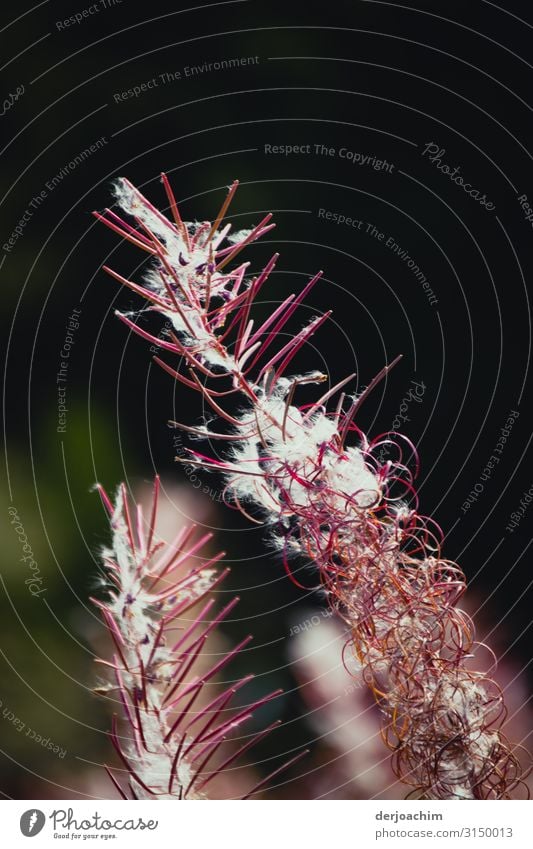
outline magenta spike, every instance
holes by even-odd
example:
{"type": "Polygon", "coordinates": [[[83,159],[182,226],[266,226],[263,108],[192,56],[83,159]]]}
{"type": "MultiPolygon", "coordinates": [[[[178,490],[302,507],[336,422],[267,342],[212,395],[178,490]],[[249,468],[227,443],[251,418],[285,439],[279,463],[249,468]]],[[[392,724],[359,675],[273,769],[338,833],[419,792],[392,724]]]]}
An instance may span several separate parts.
{"type": "Polygon", "coordinates": [[[252,305],[259,289],[258,279],[254,279],[251,283],[247,292],[247,296],[237,315],[239,318],[239,327],[237,333],[237,339],[236,356],[238,356],[238,352],[245,329],[249,322],[249,317],[252,305]]]}
{"type": "Polygon", "coordinates": [[[162,702],[162,707],[168,701],[183,682],[187,674],[197,660],[206,641],[206,638],[201,639],[191,647],[188,652],[182,652],[181,656],[183,661],[182,667],[178,667],[178,676],[173,685],[167,692],[162,702]]]}
{"type": "Polygon", "coordinates": [[[188,600],[181,601],[173,608],[171,610],[164,613],[165,622],[168,623],[178,615],[182,615],[198,603],[221,582],[223,581],[230,571],[229,567],[227,567],[215,578],[214,578],[208,588],[199,595],[193,600],[186,601],[188,600]]]}
{"type": "MultiPolygon", "coordinates": [[[[207,728],[217,720],[220,711],[222,711],[234,695],[231,690],[223,693],[221,697],[221,703],[219,711],[215,712],[211,718],[208,721],[206,725],[207,728]]],[[[202,732],[199,732],[191,744],[184,749],[184,757],[186,757],[188,752],[194,747],[196,741],[202,732]]],[[[168,736],[173,732],[183,717],[185,712],[183,711],[174,724],[168,736]]],[[[186,730],[183,731],[183,737],[187,740],[186,730]]],[[[195,758],[191,758],[190,763],[192,764],[195,758]]]]}
{"type": "Polygon", "coordinates": [[[114,716],[112,722],[112,730],[110,733],[110,739],[120,759],[121,759],[130,775],[149,793],[151,793],[150,789],[144,782],[131,765],[123,752],[118,739],[116,724],[116,716],[114,716]]]}
{"type": "Polygon", "coordinates": [[[206,683],[227,665],[231,662],[236,655],[253,639],[252,635],[249,635],[241,641],[234,649],[229,652],[206,673],[202,674],[202,679],[203,683],[206,683]]]}
{"type": "Polygon", "coordinates": [[[200,750],[191,756],[191,764],[193,764],[207,752],[214,747],[218,746],[220,742],[226,739],[228,734],[242,725],[254,715],[251,712],[240,716],[236,719],[229,721],[222,726],[215,729],[212,733],[208,735],[207,741],[195,738],[184,753],[187,754],[200,744],[200,750]]]}
{"type": "Polygon", "coordinates": [[[160,297],[151,291],[132,282],[122,276],[107,266],[103,266],[102,269],[112,277],[119,282],[144,298],[156,304],[164,310],[168,310],[170,305],[160,297]]]}
{"type": "Polygon", "coordinates": [[[289,351],[291,359],[300,348],[307,340],[327,319],[331,314],[330,310],[321,316],[314,319],[279,350],[262,368],[258,376],[258,380],[282,358],[289,351]]]}
{"type": "MultiPolygon", "coordinates": [[[[168,792],[171,793],[173,784],[177,774],[177,769],[179,758],[180,758],[185,741],[185,737],[182,737],[176,749],[171,766],[169,778],[168,788],[168,792]]],[[[180,799],[181,795],[182,788],[180,788],[180,799]]]]}
{"type": "Polygon", "coordinates": [[[186,650],[188,652],[196,645],[198,641],[206,638],[212,631],[228,614],[238,603],[240,599],[239,597],[235,597],[221,610],[203,631],[186,650]]]}
{"type": "Polygon", "coordinates": [[[313,322],[304,330],[308,331],[302,334],[301,333],[299,342],[289,350],[288,354],[277,369],[274,377],[273,384],[282,376],[285,370],[296,354],[308,340],[331,315],[331,311],[329,311],[313,322]]]}
{"type": "MultiPolygon", "coordinates": [[[[198,731],[189,746],[184,751],[185,755],[195,747],[199,742],[203,742],[206,738],[205,735],[218,719],[224,712],[226,707],[232,699],[235,694],[235,690],[231,688],[220,695],[220,704],[218,710],[214,712],[210,717],[204,714],[202,718],[206,719],[206,722],[202,729],[198,731]]],[[[191,765],[196,758],[194,756],[191,760],[191,765]]],[[[220,729],[215,729],[215,731],[211,732],[213,734],[220,729]]],[[[207,734],[207,738],[211,736],[211,734],[207,734]]]]}
{"type": "Polygon", "coordinates": [[[392,369],[404,356],[400,354],[389,364],[384,367],[373,379],[369,385],[355,401],[350,409],[346,414],[340,436],[341,445],[343,444],[347,434],[350,423],[361,406],[364,401],[382,379],[384,379],[392,369]]]}
{"type": "Polygon", "coordinates": [[[145,705],[148,706],[147,687],[147,677],[145,668],[139,648],[140,647],[136,647],[136,652],[139,663],[139,676],[141,687],[142,695],[142,699],[145,705]]]}
{"type": "Polygon", "coordinates": [[[239,434],[231,434],[217,433],[196,427],[189,426],[173,420],[170,420],[166,423],[171,427],[175,427],[202,438],[229,441],[238,441],[244,438],[248,438],[254,435],[253,431],[243,435],[239,434]]]}
{"type": "MultiPolygon", "coordinates": [[[[213,735],[220,732],[228,726],[235,727],[235,723],[251,716],[255,710],[282,694],[283,690],[278,689],[254,702],[239,712],[229,720],[219,726],[214,730],[205,735],[205,728],[195,739],[195,741],[203,743],[213,735]]],[[[195,743],[194,742],[190,744],[191,748],[195,743]]]]}
{"type": "Polygon", "coordinates": [[[328,400],[355,377],[357,373],[352,373],[338,383],[320,397],[305,413],[304,420],[311,418],[314,413],[322,406],[326,404],[328,400]]]}
{"type": "Polygon", "coordinates": [[[137,695],[133,692],[133,703],[137,722],[136,727],[140,737],[144,749],[147,749],[146,741],[140,713],[137,695]]]}
{"type": "Polygon", "coordinates": [[[248,338],[250,334],[254,324],[253,319],[249,320],[243,333],[241,337],[237,341],[234,356],[237,361],[241,356],[242,351],[246,349],[247,343],[248,338]]]}
{"type": "Polygon", "coordinates": [[[174,344],[169,343],[164,340],[145,331],[131,320],[125,315],[115,310],[116,317],[130,328],[129,329],[142,338],[149,342],[175,354],[179,352],[174,344]]]}
{"type": "Polygon", "coordinates": [[[96,486],[102,501],[104,507],[109,516],[112,517],[114,512],[113,506],[105,490],[102,485],[98,484],[96,486]]]}
{"type": "MultiPolygon", "coordinates": [[[[213,537],[212,533],[208,532],[198,540],[185,552],[177,550],[175,553],[173,552],[165,565],[157,565],[156,568],[159,573],[159,581],[171,572],[183,565],[188,559],[192,559],[200,549],[204,547],[213,537]]],[[[186,536],[184,541],[180,543],[181,546],[185,545],[190,535],[186,536]]],[[[192,526],[191,532],[196,527],[192,526]]]]}
{"type": "Polygon", "coordinates": [[[220,376],[215,374],[211,370],[204,366],[196,356],[191,353],[189,349],[184,346],[179,340],[179,339],[171,334],[175,348],[175,352],[185,358],[190,367],[193,367],[197,369],[206,376],[212,378],[216,378],[220,376]]]}
{"type": "MultiPolygon", "coordinates": [[[[249,682],[255,678],[254,674],[249,674],[230,686],[232,687],[218,695],[197,713],[194,716],[188,723],[184,730],[186,732],[195,724],[213,711],[215,707],[225,696],[227,692],[231,691],[233,695],[249,682]]],[[[221,709],[217,707],[217,713],[221,714],[221,709]]]]}
{"type": "MultiPolygon", "coordinates": [[[[223,262],[217,265],[217,271],[221,270],[228,262],[233,260],[238,253],[247,245],[274,229],[276,225],[274,223],[263,227],[259,224],[250,235],[244,240],[236,245],[232,245],[217,251],[216,256],[217,260],[223,258],[223,262]]],[[[269,214],[270,218],[273,216],[269,214]]]]}
{"type": "Polygon", "coordinates": [[[119,693],[121,702],[128,721],[133,727],[133,718],[129,706],[127,698],[126,691],[122,677],[121,668],[115,663],[115,674],[118,686],[119,693]]]}
{"type": "Polygon", "coordinates": [[[136,196],[141,206],[146,208],[165,226],[172,232],[176,232],[176,229],[166,216],[161,213],[131,182],[128,178],[123,178],[123,181],[136,196]]]}
{"type": "MultiPolygon", "coordinates": [[[[169,545],[168,549],[156,563],[151,566],[150,571],[150,576],[152,575],[159,580],[165,574],[172,564],[176,557],[180,556],[183,552],[183,548],[188,542],[190,538],[198,526],[194,524],[180,529],[175,537],[169,545]]],[[[155,581],[147,588],[150,592],[157,581],[155,581]]]]}
{"type": "Polygon", "coordinates": [[[236,312],[228,326],[222,334],[216,338],[220,344],[228,337],[236,325],[242,323],[243,315],[250,296],[250,291],[252,290],[255,298],[259,289],[259,278],[251,282],[250,287],[243,292],[236,298],[214,311],[215,317],[219,319],[215,327],[221,326],[221,322],[226,320],[227,316],[234,312],[236,312]]]}
{"type": "MultiPolygon", "coordinates": [[[[248,348],[244,354],[239,358],[238,363],[238,367],[241,372],[244,370],[244,367],[247,362],[256,351],[261,348],[261,342],[259,341],[248,348]]],[[[248,372],[252,367],[251,365],[248,368],[248,372]]]]}
{"type": "MultiPolygon", "coordinates": [[[[196,781],[203,773],[203,771],[209,762],[214,756],[218,750],[223,744],[225,740],[223,738],[213,747],[211,747],[206,756],[195,769],[192,777],[185,791],[184,796],[186,798],[189,792],[196,781]]],[[[221,773],[217,770],[216,775],[221,773]]]]}
{"type": "MultiPolygon", "coordinates": [[[[155,592],[158,602],[164,601],[177,593],[181,593],[185,589],[196,585],[198,577],[207,569],[219,562],[226,554],[226,552],[221,552],[209,560],[193,569],[184,576],[175,581],[167,588],[155,592]]],[[[213,588],[210,584],[209,591],[213,588]]]]}
{"type": "MultiPolygon", "coordinates": [[[[171,738],[189,712],[192,708],[196,700],[202,692],[202,685],[193,690],[193,694],[192,696],[175,718],[171,726],[164,739],[164,743],[168,743],[171,738]]],[[[185,731],[182,732],[183,739],[185,739],[185,731]]]]}
{"type": "MultiPolygon", "coordinates": [[[[219,245],[221,244],[228,235],[232,226],[231,222],[227,222],[218,233],[213,234],[212,240],[207,239],[206,244],[210,243],[209,265],[214,265],[214,258],[219,245]]],[[[206,309],[209,303],[209,298],[206,298],[206,309]]]]}
{"type": "MultiPolygon", "coordinates": [[[[253,334],[250,339],[250,344],[252,344],[259,340],[262,335],[264,335],[269,328],[276,320],[279,316],[284,314],[289,305],[295,300],[295,294],[290,294],[273,312],[253,334]]],[[[275,337],[277,330],[277,325],[275,326],[269,335],[269,339],[275,337]]],[[[266,344],[268,340],[264,340],[263,344],[266,344]]]]}
{"type": "MultiPolygon", "coordinates": [[[[128,669],[129,667],[122,650],[122,646],[125,645],[123,637],[112,614],[101,605],[102,612],[109,631],[125,668],[128,669]]],[[[97,601],[90,599],[95,603],[97,601]]]]}
{"type": "Polygon", "coordinates": [[[209,228],[209,222],[203,222],[198,228],[195,232],[191,240],[191,247],[195,247],[200,245],[200,238],[209,228]]]}
{"type": "MultiPolygon", "coordinates": [[[[183,320],[186,321],[185,313],[181,310],[181,308],[171,287],[167,279],[167,275],[159,268],[159,275],[164,286],[168,297],[170,300],[175,312],[179,313],[183,320]]],[[[189,331],[192,331],[192,327],[187,323],[187,327],[189,331]]]]}
{"type": "Polygon", "coordinates": [[[158,357],[154,356],[152,360],[175,379],[192,389],[197,390],[197,384],[181,375],[180,373],[173,369],[167,364],[158,357]]]}
{"type": "Polygon", "coordinates": [[[239,184],[239,180],[235,180],[231,185],[228,191],[228,193],[212,225],[206,240],[206,242],[209,242],[217,230],[225,215],[234,196],[239,184]]]}
{"type": "Polygon", "coordinates": [[[141,504],[136,504],[136,533],[138,542],[138,546],[143,555],[146,556],[146,541],[144,533],[144,518],[143,509],[141,504]]]}
{"type": "Polygon", "coordinates": [[[122,799],[128,801],[128,796],[125,794],[117,780],[107,765],[104,764],[104,768],[122,799]]]}
{"type": "Polygon", "coordinates": [[[176,200],[166,174],[161,173],[161,180],[164,186],[170,206],[176,225],[177,230],[181,232],[185,240],[188,249],[190,249],[190,243],[188,231],[181,218],[176,200]]]}
{"type": "Polygon", "coordinates": [[[276,225],[265,226],[273,218],[272,213],[268,213],[264,218],[250,233],[243,241],[235,246],[232,246],[232,250],[224,249],[221,251],[217,252],[217,258],[222,256],[225,258],[216,266],[218,271],[225,267],[227,263],[233,260],[242,249],[256,239],[263,235],[276,225]]]}
{"type": "Polygon", "coordinates": [[[172,651],[176,652],[194,631],[197,627],[199,623],[205,621],[205,616],[213,606],[215,604],[215,600],[211,598],[202,609],[198,615],[193,621],[191,625],[187,628],[178,642],[172,647],[172,651]]]}
{"type": "MultiPolygon", "coordinates": [[[[270,332],[261,349],[261,353],[266,350],[272,340],[282,329],[314,286],[322,276],[323,271],[319,271],[309,282],[287,307],[279,320],[270,332]]],[[[259,358],[259,356],[254,359],[251,367],[252,369],[259,358]]]]}
{"type": "Polygon", "coordinates": [[[152,508],[147,543],[147,554],[150,554],[152,548],[152,544],[155,528],[158,503],[160,488],[160,478],[157,474],[154,479],[152,502],[152,508]]]}
{"type": "Polygon", "coordinates": [[[124,510],[123,510],[128,532],[128,536],[131,548],[131,552],[135,558],[136,550],[134,537],[133,526],[129,509],[127,493],[126,489],[125,484],[121,484],[121,489],[123,500],[124,510]]]}
{"type": "Polygon", "coordinates": [[[165,246],[162,243],[156,236],[146,223],[136,216],[135,219],[140,227],[144,229],[148,235],[150,244],[151,242],[158,252],[158,255],[166,252],[165,246]]]}
{"type": "Polygon", "coordinates": [[[190,308],[196,310],[200,310],[201,306],[199,300],[194,291],[188,286],[183,284],[179,276],[173,268],[164,252],[158,250],[157,253],[158,258],[163,265],[166,273],[171,277],[177,288],[181,293],[190,308]]]}
{"type": "Polygon", "coordinates": [[[150,654],[146,663],[146,667],[150,668],[154,655],[160,643],[163,636],[165,624],[165,620],[162,618],[156,634],[150,654]]]}
{"type": "MultiPolygon", "coordinates": [[[[214,778],[225,770],[231,764],[252,747],[267,736],[273,730],[281,725],[281,720],[277,720],[268,726],[262,731],[253,736],[251,740],[246,743],[239,748],[227,758],[196,787],[199,792],[214,778]]],[[[197,772],[199,772],[204,768],[205,764],[204,762],[197,772]]]]}
{"type": "Polygon", "coordinates": [[[96,211],[92,212],[96,218],[107,226],[107,227],[116,232],[131,243],[153,255],[157,254],[157,251],[143,241],[142,241],[137,237],[132,236],[128,231],[122,229],[96,211]]]}
{"type": "Polygon", "coordinates": [[[221,408],[212,398],[212,393],[205,388],[200,382],[193,371],[191,375],[199,390],[205,399],[214,410],[227,421],[232,424],[239,426],[240,422],[221,408]]]}
{"type": "Polygon", "coordinates": [[[106,208],[105,211],[106,215],[112,218],[117,225],[123,229],[128,231],[132,235],[134,236],[136,240],[140,240],[150,247],[152,247],[151,242],[144,235],[134,228],[112,210],[110,208],[106,208]]]}

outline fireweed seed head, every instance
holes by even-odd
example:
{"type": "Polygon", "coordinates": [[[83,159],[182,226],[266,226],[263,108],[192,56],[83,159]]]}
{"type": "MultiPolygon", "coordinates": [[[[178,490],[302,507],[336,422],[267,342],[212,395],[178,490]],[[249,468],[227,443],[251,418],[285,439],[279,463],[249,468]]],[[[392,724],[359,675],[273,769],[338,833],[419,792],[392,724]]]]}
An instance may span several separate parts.
{"type": "Polygon", "coordinates": [[[382,712],[382,739],[391,750],[395,772],[420,798],[509,798],[512,791],[525,786],[517,748],[507,743],[501,729],[505,711],[502,692],[488,677],[471,671],[467,662],[476,649],[472,621],[455,606],[466,589],[465,576],[458,565],[442,557],[443,532],[432,519],[419,514],[415,482],[418,471],[417,451],[406,437],[394,431],[370,439],[356,423],[363,402],[401,357],[386,365],[359,395],[346,394],[352,374],[320,394],[313,404],[297,404],[302,384],[322,384],[327,378],[318,371],[290,376],[289,370],[296,355],[329,317],[329,312],[314,317],[298,331],[285,335],[288,323],[322,275],[314,276],[299,294],[291,293],[257,326],[253,314],[253,304],[276,264],[276,254],[257,277],[250,278],[246,264],[230,266],[242,249],[272,228],[269,216],[225,247],[223,219],[238,185],[233,183],[213,223],[184,223],[166,176],[162,176],[172,218],[165,217],[127,181],[120,182],[116,198],[133,223],[128,223],[109,210],[99,219],[153,257],[148,279],[141,286],[106,268],[114,278],[138,294],[173,323],[169,339],[161,341],[126,315],[118,315],[130,329],[165,352],[154,360],[179,382],[200,394],[212,418],[197,428],[182,422],[171,423],[195,439],[220,440],[226,449],[221,460],[188,448],[178,461],[225,476],[224,498],[253,522],[272,526],[272,542],[281,550],[287,573],[300,587],[290,564],[298,556],[314,563],[330,604],[350,627],[352,657],[382,712]],[[236,396],[243,406],[238,414],[226,408],[226,398],[236,396]],[[167,361],[169,354],[178,358],[176,368],[167,361]]]}
{"type": "MultiPolygon", "coordinates": [[[[216,614],[211,591],[223,580],[228,570],[218,573],[215,567],[223,555],[209,556],[203,552],[212,534],[197,537],[194,526],[182,528],[170,545],[156,538],[157,507],[160,484],[156,477],[150,516],[146,522],[140,504],[133,513],[123,484],[119,489],[114,502],[98,487],[111,524],[112,545],[103,552],[103,563],[109,577],[110,592],[107,601],[95,600],[114,645],[113,659],[100,661],[109,672],[109,683],[96,689],[99,694],[113,695],[120,708],[122,724],[114,717],[110,738],[127,776],[127,784],[118,781],[113,771],[107,771],[122,798],[191,799],[205,798],[209,783],[278,725],[277,721],[251,737],[239,747],[226,742],[252,715],[255,709],[281,695],[279,689],[237,710],[231,704],[235,694],[254,677],[248,674],[210,698],[210,688],[217,676],[252,639],[248,636],[211,666],[202,661],[202,652],[211,633],[234,608],[239,599],[233,599],[216,614]]],[[[247,798],[306,753],[301,753],[250,789],[243,798],[247,798]]]]}

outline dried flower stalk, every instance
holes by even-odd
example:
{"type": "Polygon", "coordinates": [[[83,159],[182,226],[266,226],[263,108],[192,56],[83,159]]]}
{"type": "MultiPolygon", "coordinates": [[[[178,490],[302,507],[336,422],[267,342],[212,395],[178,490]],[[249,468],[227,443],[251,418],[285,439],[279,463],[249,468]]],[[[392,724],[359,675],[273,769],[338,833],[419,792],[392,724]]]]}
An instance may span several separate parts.
{"type": "Polygon", "coordinates": [[[459,566],[441,557],[442,531],[432,520],[419,514],[414,482],[419,467],[415,448],[406,438],[387,432],[370,440],[354,422],[367,395],[399,360],[387,365],[358,398],[342,392],[353,374],[323,393],[312,405],[297,406],[293,402],[300,385],[326,381],[326,375],[316,372],[290,377],[285,375],[295,355],[330,315],[317,316],[281,346],[276,344],[282,330],[320,277],[318,273],[298,295],[290,294],[258,328],[250,316],[253,303],[276,263],[276,254],[257,277],[246,280],[248,262],[227,268],[242,249],[272,228],[269,215],[250,231],[236,233],[229,246],[221,246],[231,227],[221,222],[238,185],[235,181],[214,223],[183,223],[167,177],[162,176],[173,220],[167,218],[124,178],[116,186],[117,205],[133,219],[134,227],[109,210],[98,218],[153,257],[153,265],[141,286],[106,268],[115,279],[149,301],[150,307],[171,321],[173,330],[163,342],[122,313],[117,316],[135,333],[179,358],[177,368],[154,356],[155,361],[180,382],[199,393],[226,430],[172,422],[196,439],[221,439],[226,446],[226,460],[216,460],[191,449],[183,462],[225,474],[225,499],[255,523],[272,525],[272,539],[283,554],[287,571],[296,584],[289,560],[301,554],[316,564],[329,602],[351,627],[353,652],[383,714],[382,737],[393,753],[393,766],[398,777],[413,788],[411,794],[428,799],[509,798],[514,789],[525,786],[517,751],[508,744],[500,728],[506,714],[502,692],[484,673],[472,671],[466,663],[477,647],[471,620],[456,606],[465,590],[465,577],[459,566]],[[245,411],[237,415],[225,410],[225,399],[234,395],[245,401],[245,411]],[[394,458],[381,462],[378,454],[386,445],[394,458]]]}

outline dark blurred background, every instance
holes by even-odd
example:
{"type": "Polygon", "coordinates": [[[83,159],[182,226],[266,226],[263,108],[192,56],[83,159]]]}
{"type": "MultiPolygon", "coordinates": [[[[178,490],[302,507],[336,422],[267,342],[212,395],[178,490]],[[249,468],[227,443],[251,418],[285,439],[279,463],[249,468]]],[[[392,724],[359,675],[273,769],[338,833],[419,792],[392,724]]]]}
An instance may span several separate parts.
{"type": "MultiPolygon", "coordinates": [[[[334,317],[302,352],[296,367],[326,369],[334,381],[355,370],[359,392],[398,352],[404,358],[364,406],[359,425],[373,436],[398,423],[419,450],[421,509],[445,528],[447,557],[460,562],[470,581],[470,612],[476,616],[478,635],[499,651],[522,739],[530,732],[531,671],[530,543],[533,509],[523,497],[533,484],[531,463],[530,284],[533,275],[532,228],[526,204],[533,203],[531,76],[533,19],[529,2],[452,2],[257,2],[196,3],[183,11],[170,2],[83,1],[9,5],[2,10],[1,220],[2,336],[5,358],[5,482],[2,488],[2,615],[0,619],[1,792],[14,798],[79,797],[111,793],[97,765],[109,758],[109,709],[90,692],[97,676],[92,656],[102,631],[88,601],[96,586],[98,548],[106,541],[106,520],[92,486],[97,479],[112,490],[123,478],[134,491],[158,471],[172,494],[176,514],[198,509],[234,568],[221,596],[238,591],[242,599],[234,620],[224,627],[229,642],[252,630],[256,640],[241,664],[258,672],[258,688],[284,687],[286,693],[257,719],[284,718],[285,724],[263,748],[257,770],[272,768],[284,753],[308,744],[312,752],[274,792],[292,798],[390,793],[386,779],[369,789],[352,781],[356,764],[328,784],[327,775],[342,762],[326,713],[310,700],[291,647],[295,626],[323,615],[321,595],[297,590],[265,546],[265,533],[205,494],[201,505],[176,495],[173,484],[192,486],[178,466],[169,419],[197,420],[202,411],[151,363],[148,348],[113,317],[113,309],[138,309],[139,301],[100,271],[103,262],[139,280],[144,258],[92,219],[91,211],[111,204],[111,181],[123,174],[159,205],[167,206],[158,174],[167,172],[186,220],[214,216],[232,179],[242,182],[231,210],[235,226],[249,227],[273,210],[278,228],[246,252],[255,272],[276,250],[282,253],[258,316],[323,268],[325,276],[291,327],[330,307],[334,317]],[[77,316],[64,383],[56,383],[70,316],[77,316]],[[248,60],[237,67],[209,70],[209,64],[235,58],[248,60]],[[461,175],[479,195],[469,196],[444,168],[461,175]],[[284,155],[267,146],[301,145],[301,152],[284,155]],[[67,411],[60,421],[58,387],[65,389],[67,411]],[[503,429],[507,434],[491,470],[487,471],[503,429]],[[28,567],[28,544],[39,574],[28,567]],[[419,402],[408,390],[421,385],[419,402]],[[361,224],[338,223],[341,215],[361,224]]],[[[306,570],[298,575],[311,587],[315,576],[306,570]]],[[[206,480],[216,493],[221,481],[206,480]]]]}

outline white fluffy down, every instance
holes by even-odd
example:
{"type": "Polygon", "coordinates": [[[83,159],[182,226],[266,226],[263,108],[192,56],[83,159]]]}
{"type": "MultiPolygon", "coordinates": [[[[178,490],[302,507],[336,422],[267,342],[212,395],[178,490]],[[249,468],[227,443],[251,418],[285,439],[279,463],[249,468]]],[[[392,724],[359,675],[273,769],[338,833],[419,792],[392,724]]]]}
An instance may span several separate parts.
{"type": "Polygon", "coordinates": [[[341,510],[349,498],[358,509],[369,508],[378,498],[379,486],[375,476],[365,463],[362,452],[357,447],[350,447],[339,453],[331,442],[337,431],[336,422],[321,411],[308,418],[296,406],[290,406],[287,415],[285,401],[279,395],[262,401],[256,409],[259,436],[245,437],[250,431],[250,413],[243,414],[241,430],[244,438],[233,451],[233,471],[228,475],[230,488],[239,500],[251,501],[267,511],[279,512],[287,509],[287,503],[283,493],[287,493],[291,503],[301,508],[315,504],[319,492],[325,492],[332,506],[341,510]]]}

